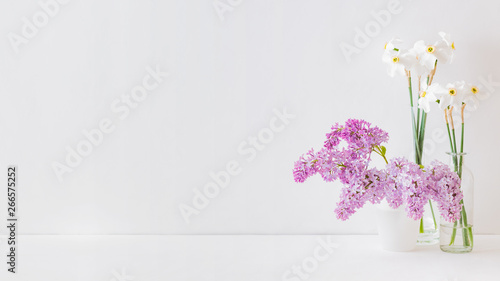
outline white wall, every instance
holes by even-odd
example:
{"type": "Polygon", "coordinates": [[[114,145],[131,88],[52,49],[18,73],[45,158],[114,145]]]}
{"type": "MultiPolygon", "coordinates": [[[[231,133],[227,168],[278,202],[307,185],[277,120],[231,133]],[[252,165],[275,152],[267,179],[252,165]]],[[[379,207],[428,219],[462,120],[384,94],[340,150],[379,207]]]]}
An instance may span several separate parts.
{"type": "MultiPolygon", "coordinates": [[[[1,168],[11,163],[19,166],[19,202],[20,234],[128,234],[269,233],[284,234],[307,233],[375,233],[374,206],[367,206],[346,222],[336,220],[334,210],[341,186],[314,178],[303,184],[294,183],[292,175],[293,162],[311,147],[320,148],[325,134],[333,123],[361,117],[390,132],[389,155],[409,155],[411,142],[406,79],[388,77],[380,59],[385,42],[395,35],[412,42],[418,39],[435,40],[439,31],[451,32],[457,49],[454,64],[439,66],[435,81],[443,83],[460,79],[478,83],[490,76],[493,81],[500,81],[497,50],[500,46],[500,3],[496,1],[399,1],[400,11],[370,40],[369,44],[348,60],[339,47],[342,42],[353,45],[357,27],[363,29],[374,19],[370,13],[387,9],[389,1],[313,1],[219,0],[234,5],[221,20],[211,1],[75,1],[59,6],[59,11],[15,52],[9,38],[10,33],[22,34],[23,17],[30,19],[42,10],[37,1],[3,1],[0,5],[1,36],[0,93],[0,158],[1,168]],[[81,131],[94,129],[108,117],[114,128],[88,156],[59,182],[52,168],[53,162],[65,163],[66,145],[74,148],[85,139],[81,131]],[[222,170],[237,162],[239,174],[231,177],[229,185],[187,224],[179,211],[179,204],[192,204],[193,189],[200,190],[211,181],[210,172],[222,170]],[[122,105],[118,99],[143,82],[148,65],[171,74],[123,119],[110,106],[122,105]],[[237,147],[269,126],[275,115],[284,108],[295,116],[276,134],[252,160],[246,144],[239,153],[237,147]]],[[[498,180],[500,150],[496,149],[500,135],[496,121],[500,118],[497,82],[489,91],[493,93],[467,121],[466,150],[471,153],[468,162],[476,177],[476,228],[479,233],[500,233],[500,225],[495,215],[500,213],[500,184],[498,180]]],[[[438,136],[443,130],[440,113],[435,110],[430,117],[428,128],[430,158],[446,160],[447,140],[438,136]]],[[[1,191],[0,206],[5,206],[5,197],[1,191]]],[[[0,175],[0,182],[6,182],[6,171],[0,175]]],[[[5,207],[0,208],[0,217],[6,217],[5,207]]]]}

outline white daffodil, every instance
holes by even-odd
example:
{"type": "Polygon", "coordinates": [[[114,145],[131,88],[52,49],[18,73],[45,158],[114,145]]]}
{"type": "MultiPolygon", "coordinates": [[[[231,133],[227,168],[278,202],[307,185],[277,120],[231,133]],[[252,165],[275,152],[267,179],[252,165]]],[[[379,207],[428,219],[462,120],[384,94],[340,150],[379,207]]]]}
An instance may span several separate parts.
{"type": "Polygon", "coordinates": [[[447,52],[448,61],[446,62],[442,61],[445,63],[450,63],[452,62],[455,49],[454,43],[451,39],[451,35],[444,32],[438,32],[439,35],[446,44],[448,48],[445,48],[443,51],[447,52]]]}
{"type": "Polygon", "coordinates": [[[419,63],[429,70],[429,71],[433,69],[437,60],[441,63],[451,63],[453,57],[454,47],[454,43],[450,41],[450,36],[443,32],[438,33],[442,38],[432,45],[426,43],[422,40],[416,42],[413,48],[418,58],[419,63]]]}
{"type": "Polygon", "coordinates": [[[406,75],[406,70],[411,69],[412,65],[416,63],[416,58],[407,51],[405,50],[398,50],[386,48],[386,49],[382,57],[382,61],[387,64],[387,71],[389,76],[394,77],[395,74],[398,73],[402,75],[406,75]]]}
{"type": "Polygon", "coordinates": [[[458,110],[461,106],[464,99],[466,89],[465,88],[465,82],[459,81],[460,82],[451,83],[447,84],[445,91],[435,92],[436,95],[439,100],[439,107],[442,109],[449,108],[447,107],[452,106],[458,110]]]}
{"type": "Polygon", "coordinates": [[[429,86],[428,86],[426,81],[422,81],[421,84],[421,88],[419,93],[418,106],[419,108],[424,110],[427,114],[430,110],[430,103],[434,103],[438,100],[437,95],[442,94],[447,92],[447,89],[444,88],[438,84],[433,84],[429,86]]]}
{"type": "Polygon", "coordinates": [[[416,48],[412,48],[407,51],[411,54],[411,55],[415,57],[416,61],[412,66],[410,70],[411,72],[417,76],[421,76],[423,77],[428,76],[431,70],[427,68],[423,62],[421,60],[418,53],[415,49],[416,48]]]}
{"type": "Polygon", "coordinates": [[[468,105],[469,109],[476,110],[479,104],[479,100],[484,98],[487,94],[478,86],[473,85],[468,83],[469,84],[465,84],[465,91],[464,98],[463,102],[468,105]]]}
{"type": "Polygon", "coordinates": [[[392,38],[390,41],[385,44],[384,49],[387,50],[394,50],[398,51],[399,49],[399,47],[397,45],[401,44],[403,41],[397,37],[392,38]]]}

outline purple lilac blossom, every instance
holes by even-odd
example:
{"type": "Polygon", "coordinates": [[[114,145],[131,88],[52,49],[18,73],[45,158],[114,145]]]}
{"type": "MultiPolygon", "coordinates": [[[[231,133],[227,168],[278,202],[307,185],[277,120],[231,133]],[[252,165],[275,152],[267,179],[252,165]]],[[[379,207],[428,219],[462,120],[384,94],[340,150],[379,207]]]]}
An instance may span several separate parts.
{"type": "Polygon", "coordinates": [[[302,155],[299,160],[295,162],[294,173],[293,171],[295,182],[303,182],[309,177],[317,173],[321,163],[318,163],[318,161],[321,161],[314,152],[311,148],[306,155],[302,155]]]}
{"type": "Polygon", "coordinates": [[[438,203],[438,207],[443,218],[450,222],[460,219],[460,213],[462,206],[461,202],[463,198],[463,194],[460,189],[460,179],[456,173],[451,171],[448,166],[438,161],[433,161],[429,168],[428,175],[431,180],[436,183],[430,188],[430,195],[433,200],[438,203]]]}
{"type": "MultiPolygon", "coordinates": [[[[394,158],[396,159],[391,159],[386,169],[389,176],[393,179],[397,186],[401,191],[400,195],[403,203],[404,203],[408,216],[416,220],[421,218],[423,215],[424,207],[428,200],[428,196],[427,192],[430,182],[428,182],[427,177],[418,164],[409,161],[403,158],[394,158]]],[[[395,205],[394,203],[388,202],[391,205],[395,205]]],[[[397,203],[401,202],[399,199],[397,203]]]]}
{"type": "Polygon", "coordinates": [[[363,176],[356,177],[343,187],[341,193],[341,199],[337,204],[335,211],[338,219],[345,220],[349,218],[358,209],[362,208],[366,202],[370,202],[374,204],[380,203],[383,198],[383,190],[384,186],[382,184],[381,178],[385,177],[385,173],[374,168],[371,169],[364,171],[363,176]]]}
{"type": "Polygon", "coordinates": [[[388,141],[389,137],[386,132],[377,127],[371,127],[370,123],[364,120],[348,119],[344,125],[336,124],[331,128],[331,132],[326,135],[327,139],[323,148],[316,153],[311,149],[306,155],[302,155],[295,164],[293,174],[296,182],[303,182],[309,177],[319,173],[326,182],[339,180],[343,185],[340,199],[335,210],[338,219],[346,220],[367,202],[378,204],[385,198],[391,207],[396,208],[404,204],[408,217],[419,220],[423,215],[425,205],[429,199],[435,200],[438,204],[440,212],[445,219],[452,222],[460,218],[461,202],[463,196],[460,190],[460,180],[456,173],[452,172],[447,166],[437,161],[433,162],[426,171],[418,165],[403,158],[397,158],[391,159],[384,169],[369,168],[371,153],[374,148],[388,141]],[[340,148],[341,141],[346,141],[346,146],[340,148]]]}

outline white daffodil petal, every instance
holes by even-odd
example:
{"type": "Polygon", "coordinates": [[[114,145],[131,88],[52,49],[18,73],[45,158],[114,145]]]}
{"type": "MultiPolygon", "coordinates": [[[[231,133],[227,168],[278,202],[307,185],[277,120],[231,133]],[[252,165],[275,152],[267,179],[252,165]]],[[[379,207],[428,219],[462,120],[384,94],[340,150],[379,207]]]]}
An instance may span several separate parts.
{"type": "Polygon", "coordinates": [[[471,110],[473,111],[477,109],[479,105],[479,99],[475,96],[471,98],[469,103],[467,103],[467,107],[471,110]]]}
{"type": "Polygon", "coordinates": [[[428,79],[422,78],[421,81],[420,86],[421,90],[426,90],[428,89],[427,80],[428,79]]]}
{"type": "Polygon", "coordinates": [[[456,82],[454,83],[450,83],[446,84],[446,88],[450,89],[451,88],[456,88],[457,86],[456,82]]]}
{"type": "Polygon", "coordinates": [[[412,73],[418,76],[427,76],[429,73],[430,72],[428,68],[424,65],[422,63],[419,59],[419,55],[416,49],[414,48],[412,48],[408,50],[408,55],[411,55],[414,59],[414,61],[410,69],[412,73]]]}
{"type": "Polygon", "coordinates": [[[397,65],[396,67],[396,69],[397,67],[396,72],[399,74],[403,76],[407,75],[406,74],[405,67],[403,64],[399,63],[400,64],[395,64],[397,65]]]}
{"type": "Polygon", "coordinates": [[[424,110],[424,112],[428,113],[430,110],[430,106],[428,98],[423,97],[418,100],[418,106],[419,108],[424,110]]]}
{"type": "Polygon", "coordinates": [[[383,62],[388,64],[391,63],[392,63],[392,59],[391,55],[387,52],[384,52],[383,56],[382,54],[382,60],[383,62]]]}
{"type": "MultiPolygon", "coordinates": [[[[432,93],[434,96],[436,101],[437,100],[442,100],[444,98],[445,100],[447,95],[448,97],[448,93],[447,90],[443,88],[442,90],[440,89],[437,91],[435,91],[429,88],[427,91],[428,93],[432,93]]],[[[441,102],[440,103],[441,105],[441,102]]]]}
{"type": "Polygon", "coordinates": [[[417,53],[421,54],[425,52],[426,46],[427,46],[423,40],[420,40],[415,43],[413,48],[417,53]]]}
{"type": "Polygon", "coordinates": [[[434,55],[427,53],[423,53],[419,58],[420,63],[423,65],[430,71],[434,68],[436,60],[436,58],[434,55]]]}
{"type": "Polygon", "coordinates": [[[397,46],[395,46],[403,43],[403,41],[397,37],[395,37],[389,41],[385,46],[385,49],[388,50],[395,50],[393,49],[398,47],[397,46]]]}
{"type": "Polygon", "coordinates": [[[402,52],[399,57],[399,63],[401,63],[407,69],[411,69],[417,62],[416,56],[415,56],[407,51],[403,52],[402,52]]]}
{"type": "Polygon", "coordinates": [[[444,110],[445,109],[449,106],[451,101],[451,97],[448,95],[444,95],[439,98],[440,101],[439,104],[440,109],[444,110]]]}
{"type": "Polygon", "coordinates": [[[441,41],[441,42],[437,44],[436,49],[437,50],[433,53],[434,55],[440,63],[450,63],[452,59],[453,53],[452,49],[443,42],[445,41],[441,41]]]}
{"type": "Polygon", "coordinates": [[[469,103],[469,99],[470,101],[478,92],[478,88],[471,84],[466,84],[464,88],[464,98],[463,96],[464,101],[466,104],[469,103]]]}
{"type": "Polygon", "coordinates": [[[423,76],[423,77],[427,76],[430,72],[430,70],[425,66],[420,63],[420,61],[416,61],[418,62],[414,64],[411,69],[412,73],[416,74],[418,76],[423,76]]]}

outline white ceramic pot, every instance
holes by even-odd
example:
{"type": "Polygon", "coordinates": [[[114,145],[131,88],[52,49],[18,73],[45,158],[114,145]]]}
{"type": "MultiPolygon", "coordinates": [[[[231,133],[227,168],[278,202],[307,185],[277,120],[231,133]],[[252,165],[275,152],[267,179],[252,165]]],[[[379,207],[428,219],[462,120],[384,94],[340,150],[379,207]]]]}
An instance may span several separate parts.
{"type": "Polygon", "coordinates": [[[379,204],[377,210],[378,232],[383,249],[396,252],[409,251],[413,250],[416,246],[419,227],[419,220],[415,220],[408,218],[403,205],[396,209],[391,208],[384,199],[383,202],[379,204]]]}

